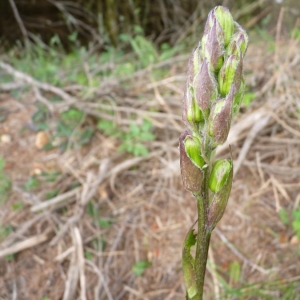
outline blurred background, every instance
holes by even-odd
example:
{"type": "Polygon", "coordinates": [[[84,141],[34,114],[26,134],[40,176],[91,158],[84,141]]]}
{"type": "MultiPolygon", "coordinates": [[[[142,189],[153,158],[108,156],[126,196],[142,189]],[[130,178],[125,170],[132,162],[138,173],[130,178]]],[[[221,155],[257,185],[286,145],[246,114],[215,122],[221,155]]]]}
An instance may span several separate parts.
{"type": "Polygon", "coordinates": [[[226,213],[212,235],[205,286],[205,299],[300,299],[300,126],[300,4],[299,0],[214,1],[146,0],[87,0],[56,1],[52,0],[0,0],[0,300],[16,299],[20,300],[129,299],[168,300],[185,298],[181,266],[182,241],[196,217],[196,205],[190,194],[182,188],[178,156],[178,138],[184,127],[181,121],[181,105],[186,78],[187,63],[192,50],[201,38],[208,13],[216,5],[223,5],[229,8],[235,20],[248,31],[250,42],[244,65],[247,88],[240,112],[233,122],[227,143],[219,148],[218,157],[233,157],[235,171],[234,182],[226,213]]]}

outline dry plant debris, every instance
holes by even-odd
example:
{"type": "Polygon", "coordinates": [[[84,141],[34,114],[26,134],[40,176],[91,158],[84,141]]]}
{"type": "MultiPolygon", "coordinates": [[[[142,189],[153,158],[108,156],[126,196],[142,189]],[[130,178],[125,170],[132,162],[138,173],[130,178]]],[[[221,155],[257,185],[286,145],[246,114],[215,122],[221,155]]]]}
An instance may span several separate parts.
{"type": "MultiPolygon", "coordinates": [[[[180,118],[180,107],[185,75],[186,58],[175,58],[165,66],[172,67],[172,75],[159,82],[150,82],[148,69],[132,79],[123,79],[132,85],[132,93],[114,85],[106,94],[100,94],[100,101],[84,100],[78,95],[32,78],[6,63],[0,61],[0,69],[14,78],[15,82],[1,86],[0,100],[7,111],[6,119],[0,125],[1,136],[9,135],[11,139],[1,139],[1,155],[6,159],[6,170],[13,182],[12,194],[1,206],[0,217],[2,227],[8,225],[14,230],[0,241],[0,299],[49,299],[53,300],[92,299],[149,299],[183,299],[185,291],[182,283],[181,264],[181,241],[195,217],[195,207],[190,195],[182,189],[179,168],[177,138],[183,127],[180,118]],[[34,101],[42,101],[54,115],[72,105],[95,117],[112,117],[105,113],[108,98],[111,94],[115,100],[116,121],[121,125],[130,124],[130,117],[137,116],[139,122],[145,116],[152,121],[157,138],[150,146],[148,156],[134,157],[117,153],[116,141],[98,132],[89,145],[60,153],[56,150],[43,151],[35,147],[35,133],[21,130],[29,121],[34,109],[34,101]],[[46,201],[44,189],[38,188],[33,192],[22,188],[31,173],[39,174],[44,170],[60,170],[62,177],[59,182],[60,194],[46,201]],[[147,261],[151,263],[142,276],[135,276],[131,269],[139,261],[147,261]],[[30,89],[19,102],[11,96],[10,91],[27,85],[30,89]],[[109,226],[101,226],[95,212],[87,212],[90,202],[109,226]],[[62,101],[57,104],[47,101],[47,92],[61,97],[62,101]],[[22,210],[13,210],[12,205],[21,202],[25,205],[22,210]],[[136,102],[137,95],[142,95],[143,101],[136,102]],[[78,187],[69,189],[75,181],[78,187]],[[8,260],[8,254],[14,257],[8,260]]],[[[241,279],[251,285],[248,290],[259,288],[263,282],[276,282],[276,286],[268,286],[267,291],[270,299],[281,299],[281,286],[295,282],[295,295],[300,293],[299,241],[292,230],[282,223],[278,214],[282,207],[290,211],[298,207],[300,200],[300,115],[300,97],[299,40],[281,40],[278,36],[275,53],[265,51],[265,44],[250,45],[245,65],[247,83],[255,93],[255,101],[239,115],[230,132],[227,144],[220,149],[219,155],[228,154],[230,143],[235,163],[235,178],[227,210],[212,239],[205,289],[208,300],[223,296],[224,288],[220,275],[234,288],[241,283],[227,275],[233,262],[241,266],[241,279]]]]}

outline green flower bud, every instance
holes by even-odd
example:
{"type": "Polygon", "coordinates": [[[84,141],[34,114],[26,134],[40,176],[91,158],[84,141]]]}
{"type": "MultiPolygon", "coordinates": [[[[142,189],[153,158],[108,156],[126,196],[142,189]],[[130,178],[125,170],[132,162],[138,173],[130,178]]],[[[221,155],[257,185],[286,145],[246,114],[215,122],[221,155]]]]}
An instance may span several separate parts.
{"type": "Polygon", "coordinates": [[[227,53],[229,55],[233,54],[237,56],[237,57],[244,56],[247,49],[249,40],[248,36],[244,30],[242,29],[241,28],[238,32],[233,35],[229,45],[228,44],[227,53]]]}
{"type": "Polygon", "coordinates": [[[233,82],[236,90],[238,90],[240,86],[241,82],[242,70],[242,59],[240,59],[236,56],[235,55],[231,55],[225,60],[224,64],[221,69],[218,76],[219,87],[219,91],[222,96],[226,96],[230,91],[232,87],[233,82]]]}
{"type": "Polygon", "coordinates": [[[196,47],[193,51],[190,57],[188,65],[187,78],[187,82],[182,105],[182,120],[187,126],[191,125],[193,127],[195,123],[201,123],[204,119],[202,112],[199,108],[196,101],[194,97],[194,93],[193,82],[195,75],[199,71],[201,63],[201,59],[199,47],[196,47]]]}
{"type": "Polygon", "coordinates": [[[212,192],[217,193],[222,189],[227,180],[232,167],[231,162],[225,159],[220,159],[215,162],[212,169],[209,180],[209,188],[210,188],[212,192]]]}
{"type": "Polygon", "coordinates": [[[194,85],[195,91],[195,97],[199,107],[203,112],[205,112],[210,108],[211,104],[212,101],[216,99],[218,95],[218,91],[217,84],[215,77],[209,69],[207,61],[205,60],[202,64],[201,68],[197,75],[195,77],[193,85],[194,85]]]}
{"type": "Polygon", "coordinates": [[[186,153],[190,159],[197,167],[201,169],[204,166],[205,162],[202,156],[201,155],[201,144],[198,138],[197,137],[193,137],[188,135],[185,139],[184,142],[186,153]]]}
{"type": "Polygon", "coordinates": [[[233,55],[237,58],[240,59],[242,55],[242,53],[238,45],[237,46],[237,41],[233,40],[232,40],[228,46],[227,50],[227,54],[228,56],[233,55]]]}
{"type": "Polygon", "coordinates": [[[233,101],[233,115],[235,116],[239,111],[241,105],[245,90],[245,80],[243,76],[242,79],[241,85],[239,90],[236,94],[233,101]]]}
{"type": "Polygon", "coordinates": [[[202,170],[193,163],[187,154],[184,141],[185,141],[186,137],[190,136],[187,130],[180,135],[179,141],[180,159],[180,166],[183,185],[185,189],[193,193],[200,192],[202,184],[203,179],[203,175],[202,170]]]}
{"type": "Polygon", "coordinates": [[[224,32],[224,36],[225,48],[229,43],[233,34],[234,28],[234,21],[232,16],[227,7],[217,6],[213,11],[215,16],[224,32]]]}
{"type": "Polygon", "coordinates": [[[193,124],[202,122],[204,119],[202,112],[199,108],[195,98],[194,95],[193,87],[189,85],[186,92],[184,96],[183,105],[183,111],[182,109],[183,115],[183,121],[193,125],[193,124]]]}
{"type": "Polygon", "coordinates": [[[217,161],[217,166],[214,165],[213,169],[216,168],[215,172],[214,170],[215,175],[213,175],[213,170],[210,175],[215,177],[215,179],[212,179],[212,182],[209,181],[211,186],[217,191],[213,196],[213,198],[209,207],[208,216],[208,222],[210,230],[213,230],[216,225],[221,219],[225,211],[226,207],[229,197],[232,185],[233,171],[232,160],[221,160],[221,162],[217,161]],[[221,181],[221,184],[216,183],[221,181]],[[218,185],[219,187],[215,189],[218,185]]]}
{"type": "Polygon", "coordinates": [[[188,108],[187,115],[187,119],[190,124],[195,123],[200,123],[204,118],[202,113],[198,106],[197,107],[196,101],[193,100],[193,101],[192,105],[188,108]]]}

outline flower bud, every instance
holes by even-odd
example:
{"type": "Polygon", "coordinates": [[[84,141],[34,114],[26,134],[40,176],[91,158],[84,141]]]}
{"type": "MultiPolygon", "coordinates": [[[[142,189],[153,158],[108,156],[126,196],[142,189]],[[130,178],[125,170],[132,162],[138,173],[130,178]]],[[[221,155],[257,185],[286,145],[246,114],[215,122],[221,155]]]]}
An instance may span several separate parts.
{"type": "Polygon", "coordinates": [[[232,16],[228,9],[228,8],[221,6],[217,6],[213,11],[216,18],[224,32],[224,38],[225,48],[229,43],[233,34],[234,28],[234,21],[232,16]]]}
{"type": "Polygon", "coordinates": [[[234,83],[236,91],[237,89],[238,91],[241,83],[242,71],[242,59],[240,59],[236,56],[235,55],[231,55],[225,60],[224,64],[221,69],[218,76],[219,87],[219,91],[222,96],[226,96],[232,88],[232,84],[234,83]]]}
{"type": "Polygon", "coordinates": [[[236,94],[233,101],[233,115],[235,116],[239,111],[244,94],[245,90],[245,80],[243,76],[242,79],[241,85],[239,90],[236,94]]]}
{"type": "MultiPolygon", "coordinates": [[[[189,134],[187,130],[180,135],[179,141],[180,159],[180,166],[182,179],[185,189],[193,193],[201,191],[201,187],[203,179],[203,174],[200,168],[195,165],[188,156],[186,151],[185,140],[188,137],[192,138],[189,134]]],[[[198,149],[199,151],[200,153],[200,149],[198,149]]],[[[191,151],[190,148],[189,151],[191,151]]],[[[193,153],[192,156],[194,156],[193,153]]]]}
{"type": "Polygon", "coordinates": [[[195,47],[191,55],[190,56],[188,64],[187,79],[187,83],[191,85],[193,82],[195,76],[199,71],[201,63],[200,49],[199,46],[197,47],[195,47]]]}
{"type": "Polygon", "coordinates": [[[209,119],[209,132],[210,136],[214,138],[215,145],[221,145],[226,141],[230,128],[232,116],[232,110],[234,93],[235,89],[233,87],[228,95],[225,99],[218,99],[213,103],[209,119]]]}
{"type": "Polygon", "coordinates": [[[228,176],[232,168],[231,162],[226,159],[220,159],[215,162],[211,171],[211,173],[209,179],[209,188],[210,188],[212,192],[217,193],[222,189],[228,178],[228,176]]]}
{"type": "Polygon", "coordinates": [[[197,137],[193,137],[189,135],[185,138],[184,142],[186,153],[190,159],[197,167],[201,169],[204,166],[205,162],[202,156],[201,155],[201,144],[198,138],[197,137]]]}
{"type": "Polygon", "coordinates": [[[229,45],[228,44],[227,53],[229,55],[233,54],[239,57],[241,53],[241,55],[244,56],[248,46],[249,39],[247,34],[241,27],[240,30],[232,36],[232,38],[229,45]],[[238,55],[237,47],[240,51],[240,53],[238,56],[237,53],[238,55]]]}
{"type": "Polygon", "coordinates": [[[204,119],[202,112],[199,108],[197,103],[194,97],[193,87],[192,86],[188,84],[183,100],[182,113],[182,118],[184,123],[188,126],[188,124],[192,125],[192,126],[196,123],[201,123],[204,119]]]}
{"type": "Polygon", "coordinates": [[[242,55],[242,53],[238,45],[237,46],[237,41],[233,40],[232,40],[228,46],[227,49],[227,54],[228,56],[233,55],[237,58],[240,59],[242,55]]]}
{"type": "Polygon", "coordinates": [[[200,109],[204,112],[210,108],[211,104],[211,102],[217,98],[218,94],[217,84],[216,80],[214,76],[209,69],[208,64],[208,63],[205,59],[202,64],[201,68],[197,75],[196,75],[194,80],[195,96],[197,102],[200,109]]]}
{"type": "Polygon", "coordinates": [[[213,196],[213,198],[209,207],[208,216],[208,222],[210,230],[213,230],[216,225],[221,219],[225,211],[226,207],[229,197],[232,185],[233,171],[232,160],[221,160],[221,162],[217,161],[217,167],[216,165],[215,176],[212,169],[211,175],[218,179],[218,175],[220,180],[216,179],[215,178],[216,184],[214,184],[214,179],[212,179],[212,183],[209,181],[213,188],[214,189],[218,185],[217,182],[222,182],[216,190],[217,192],[213,196]]]}
{"type": "Polygon", "coordinates": [[[209,30],[208,33],[203,36],[202,41],[202,55],[204,60],[206,58],[209,64],[209,67],[212,72],[218,72],[220,69],[223,63],[224,57],[223,58],[224,52],[224,33],[220,25],[214,17],[212,26],[209,30]]]}

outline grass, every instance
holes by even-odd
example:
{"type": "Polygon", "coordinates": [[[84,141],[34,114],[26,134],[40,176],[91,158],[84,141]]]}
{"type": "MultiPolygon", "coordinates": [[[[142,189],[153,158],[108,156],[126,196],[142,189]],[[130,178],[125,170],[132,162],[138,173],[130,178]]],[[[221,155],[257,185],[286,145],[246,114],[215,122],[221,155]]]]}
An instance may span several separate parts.
{"type": "Polygon", "coordinates": [[[7,198],[11,188],[11,181],[7,175],[5,173],[5,161],[1,156],[0,158],[0,204],[3,204],[7,198]]]}

